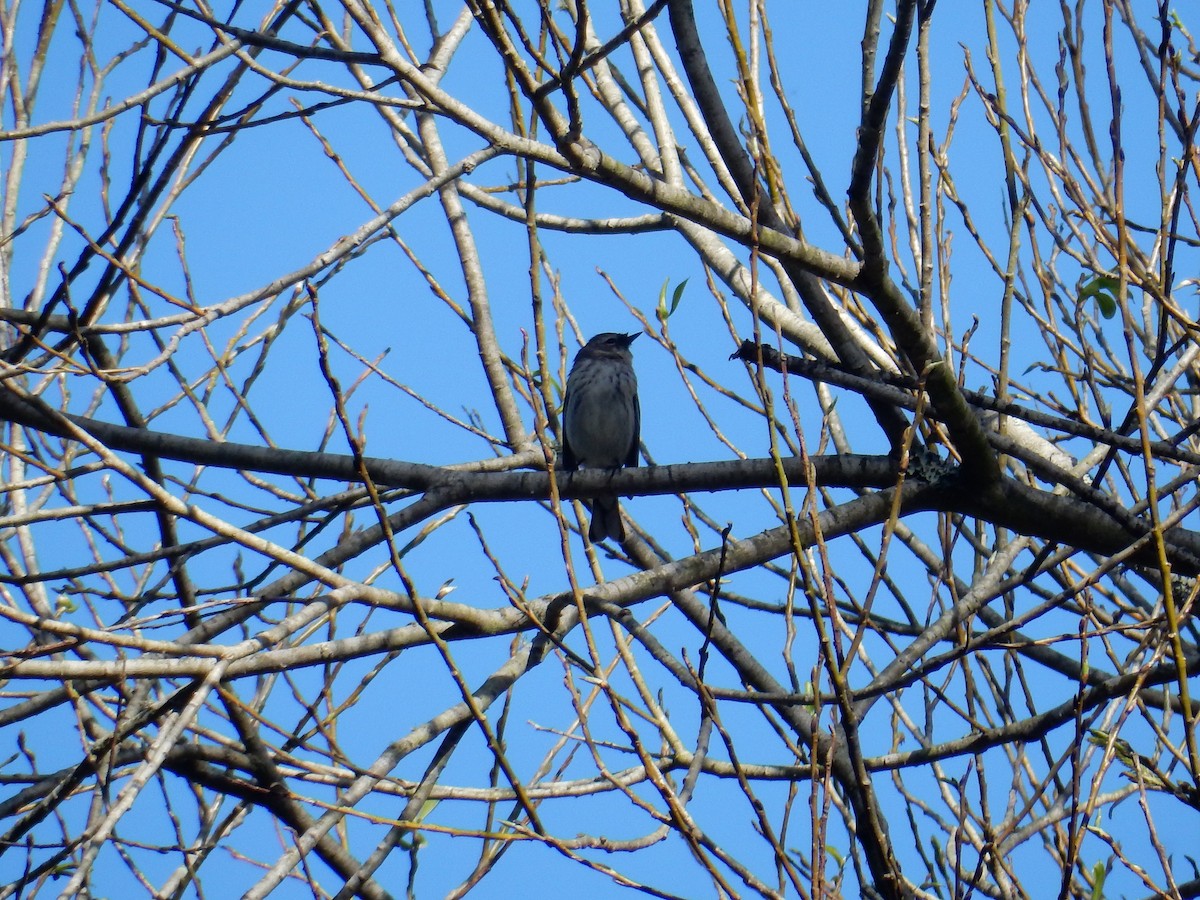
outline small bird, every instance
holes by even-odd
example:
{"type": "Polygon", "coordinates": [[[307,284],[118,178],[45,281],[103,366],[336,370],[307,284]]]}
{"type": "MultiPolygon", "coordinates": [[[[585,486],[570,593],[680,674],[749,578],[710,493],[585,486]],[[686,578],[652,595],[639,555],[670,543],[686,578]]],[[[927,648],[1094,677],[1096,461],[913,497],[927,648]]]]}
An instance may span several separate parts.
{"type": "MultiPolygon", "coordinates": [[[[581,467],[591,469],[637,466],[640,428],[640,408],[630,346],[639,334],[603,333],[592,337],[576,356],[567,381],[563,410],[562,470],[573,471],[581,467]]],[[[606,495],[591,499],[592,517],[588,532],[589,538],[594,544],[608,537],[623,542],[625,533],[617,497],[606,495]]]]}

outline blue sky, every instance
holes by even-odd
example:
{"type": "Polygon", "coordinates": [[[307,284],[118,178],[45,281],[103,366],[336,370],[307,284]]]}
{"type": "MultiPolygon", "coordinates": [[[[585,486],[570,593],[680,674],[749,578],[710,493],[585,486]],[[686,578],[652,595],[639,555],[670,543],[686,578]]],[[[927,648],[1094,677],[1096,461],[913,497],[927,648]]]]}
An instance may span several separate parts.
{"type": "MultiPolygon", "coordinates": [[[[303,266],[373,215],[301,122],[292,120],[244,131],[174,207],[197,303],[212,306],[303,266]]],[[[384,239],[319,286],[322,325],[389,376],[457,417],[477,411],[485,430],[501,434],[470,334],[396,244],[384,239]]],[[[695,254],[671,232],[595,238],[542,231],[543,250],[582,333],[640,330],[602,275],[652,323],[661,285],[688,284],[669,330],[682,355],[746,398],[753,386],[727,357],[734,348],[695,254]]],[[[834,198],[844,199],[857,122],[860,3],[846,16],[808,0],[771,8],[792,106],[834,198]]],[[[441,664],[424,651],[411,651],[394,660],[339,719],[337,739],[357,765],[452,702],[457,691],[441,664]]],[[[281,448],[314,449],[330,425],[329,392],[316,367],[312,329],[298,314],[288,319],[250,395],[262,430],[281,448]]],[[[490,457],[494,450],[377,377],[368,377],[347,405],[371,455],[443,465],[490,457]]],[[[659,464],[731,457],[692,407],[669,354],[644,336],[635,346],[646,448],[659,464]]],[[[475,504],[470,510],[507,574],[533,598],[565,586],[554,521],[533,504],[475,504]]],[[[468,204],[501,346],[515,357],[532,325],[527,238],[522,225],[498,220],[468,204]]],[[[372,199],[384,206],[420,183],[378,118],[356,107],[318,112],[313,121],[372,199]]],[[[465,512],[404,559],[418,590],[431,597],[451,578],[454,600],[491,609],[506,602],[465,512]]],[[[956,184],[997,246],[1003,246],[1005,203],[996,138],[973,95],[964,102],[949,153],[956,184]]],[[[934,140],[944,139],[948,103],[964,86],[967,51],[981,79],[988,81],[981,13],[976,5],[942,1],[932,24],[934,140]]],[[[950,331],[959,336],[979,322],[971,347],[994,361],[1000,292],[961,224],[955,223],[950,331]]],[[[515,693],[507,737],[529,771],[553,738],[545,729],[567,729],[574,715],[551,661],[522,681],[515,693]]],[[[1140,74],[1124,49],[1127,160],[1129,213],[1155,225],[1158,205],[1153,175],[1157,149],[1140,74]]],[[[228,369],[235,384],[253,375],[261,336],[288,302],[286,293],[263,304],[261,318],[249,325],[247,312],[209,326],[209,347],[195,337],[185,342],[175,361],[203,394],[213,347],[251,345],[228,369]]],[[[732,782],[706,782],[690,808],[707,830],[767,879],[771,864],[751,831],[751,810],[732,782]]],[[[497,896],[544,885],[583,891],[612,891],[611,883],[541,847],[515,846],[489,883],[497,896]]],[[[431,197],[396,221],[398,234],[454,301],[464,303],[462,276],[442,211],[431,197]]],[[[611,864],[683,897],[712,893],[681,843],[673,837],[651,853],[622,856],[611,864]]],[[[468,95],[503,121],[506,101],[497,67],[483,36],[475,30],[456,58],[442,86],[468,95]]],[[[645,834],[654,826],[611,795],[545,809],[559,833],[604,829],[621,838],[645,834]]],[[[161,371],[134,382],[146,412],[171,401],[151,427],[203,435],[203,418],[161,371]]],[[[693,552],[677,498],[627,500],[629,513],[677,557],[693,552]]],[[[820,247],[839,248],[837,234],[810,195],[780,122],[771,125],[808,238],[820,247]]],[[[698,497],[717,524],[732,522],[734,537],[753,534],[777,522],[757,491],[698,497]]],[[[439,896],[464,877],[468,865],[447,837],[432,836],[420,856],[419,896],[439,896]]],[[[30,159],[19,213],[32,211],[57,190],[64,136],[40,137],[30,159]]],[[[35,115],[38,123],[67,117],[72,100],[75,45],[64,31],[35,115]]],[[[575,215],[630,214],[630,204],[598,187],[543,189],[538,209],[575,215]]],[[[768,441],[760,419],[702,387],[708,409],[748,456],[766,456],[768,441]]],[[[76,763],[80,748],[53,736],[75,724],[65,709],[25,727],[43,768],[76,763]]],[[[181,295],[186,287],[175,242],[164,224],[143,263],[143,277],[181,295]]],[[[730,608],[731,619],[779,673],[786,644],[776,618],[730,608]]],[[[782,749],[756,713],[734,707],[728,714],[754,761],[778,760],[782,749]]],[[[48,219],[21,236],[13,261],[11,295],[18,301],[32,284],[48,219]]],[[[490,758],[476,730],[443,780],[451,784],[485,784],[490,758]]],[[[860,453],[886,450],[860,399],[842,394],[838,407],[860,453]]],[[[509,654],[509,640],[499,637],[455,656],[470,684],[482,680],[509,654]]],[[[46,525],[45,568],[76,564],[87,555],[77,529],[46,525]]],[[[101,216],[97,154],[70,205],[71,215],[94,229],[101,216]]],[[[134,117],[118,118],[110,135],[113,193],[127,181],[134,117]]],[[[786,586],[778,576],[753,570],[730,578],[726,589],[780,603],[786,586]]],[[[231,473],[204,473],[205,490],[236,490],[242,503],[274,509],[278,501],[231,473]]],[[[947,594],[911,561],[893,557],[890,573],[936,606],[947,594]]],[[[346,611],[336,623],[336,636],[406,624],[398,613],[346,611]]],[[[124,837],[150,839],[167,825],[152,814],[160,798],[148,791],[124,826],[124,837]]],[[[104,89],[114,98],[146,84],[149,53],[123,62],[104,89]]],[[[815,449],[822,421],[807,383],[791,382],[809,449],[815,449]]],[[[448,827],[480,828],[479,807],[446,802],[429,819],[448,827]]],[[[699,652],[695,632],[668,611],[660,637],[673,651],[699,652]]],[[[1045,345],[1029,330],[1015,336],[1013,372],[1045,360],[1045,345]]],[[[115,8],[104,7],[103,60],[133,35],[115,8]]],[[[681,693],[668,700],[674,726],[690,741],[698,723],[695,702],[681,693]]],[[[205,563],[210,585],[232,584],[239,551],[212,552],[205,563]]],[[[838,545],[833,560],[854,560],[838,572],[860,597],[872,574],[860,558],[838,545]]],[[[131,876],[113,856],[97,870],[97,887],[119,897],[131,876]]],[[[263,829],[248,829],[231,846],[268,861],[278,852],[263,829]]],[[[1054,30],[1030,34],[1030,47],[1044,79],[1057,49],[1054,30]]],[[[303,719],[302,706],[279,684],[268,713],[284,724],[303,719]]],[[[804,629],[790,652],[800,675],[809,674],[817,653],[815,638],[804,629]]],[[[474,172],[475,183],[498,184],[516,177],[514,161],[504,157],[474,172]]],[[[232,395],[217,385],[204,411],[220,426],[236,411],[232,395]]],[[[243,891],[261,872],[230,855],[227,891],[243,891]]],[[[354,821],[348,826],[354,851],[365,856],[383,828],[354,821]]],[[[364,372],[362,364],[336,348],[331,359],[344,388],[364,372]]],[[[1013,858],[1058,879],[1041,848],[1030,841],[1013,858]]],[[[349,693],[378,660],[348,663],[337,686],[349,693]]],[[[479,147],[477,137],[446,127],[450,158],[479,147]]],[[[399,894],[409,861],[397,851],[387,864],[385,882],[399,894]]],[[[349,564],[345,574],[364,579],[386,560],[380,551],[349,564]]],[[[283,91],[266,109],[276,113],[321,98],[283,91]]],[[[152,359],[158,349],[138,335],[125,358],[131,366],[152,359]]],[[[908,865],[915,857],[897,807],[892,837],[908,865]]],[[[257,444],[266,438],[240,415],[229,438],[257,444]]],[[[399,778],[418,778],[430,755],[427,747],[396,770],[399,778]]],[[[592,111],[587,127],[597,142],[614,139],[614,127],[592,111]]],[[[755,785],[774,810],[782,804],[789,784],[755,785]]],[[[1070,684],[1037,685],[1045,704],[1067,699],[1070,684]]],[[[743,338],[752,333],[749,313],[731,300],[734,323],[743,338]]],[[[335,67],[303,65],[295,77],[334,78],[335,67]]],[[[82,241],[68,235],[55,261],[73,262],[82,241]]],[[[962,778],[976,763],[965,757],[946,764],[948,777],[962,778]]],[[[155,539],[148,516],[131,527],[135,543],[155,539]]],[[[949,789],[923,772],[909,776],[922,791],[949,789]]],[[[969,367],[967,386],[990,389],[990,375],[969,367]]],[[[898,606],[881,590],[877,613],[900,618],[898,606]]],[[[204,31],[180,28],[178,39],[208,47],[204,31]]],[[[18,34],[25,47],[36,16],[24,9],[18,34]]],[[[402,802],[372,803],[371,812],[394,816],[402,802]]],[[[26,639],[14,626],[0,625],[5,645],[26,639]]],[[[736,687],[729,669],[714,665],[713,680],[736,687]]],[[[123,319],[124,294],[110,306],[107,321],[123,319]]],[[[106,489],[97,476],[83,484],[94,500],[106,489]]],[[[317,669],[297,676],[308,691],[324,673],[317,669]]],[[[1089,864],[1107,853],[1098,840],[1083,855],[1089,864]]],[[[337,538],[337,526],[313,542],[314,553],[337,538]]],[[[15,877],[12,856],[0,862],[0,881],[15,877]]],[[[346,443],[335,425],[328,449],[344,452],[346,443]]],[[[1071,619],[1041,622],[1046,629],[1070,632],[1071,619]]],[[[876,778],[892,804],[897,797],[884,772],[876,778]]],[[[888,709],[877,706],[882,754],[888,709]]],[[[262,88],[251,79],[230,108],[262,88]]],[[[167,469],[186,483],[191,467],[172,463],[167,469]]],[[[928,513],[910,523],[929,532],[936,518],[928,513]]],[[[1003,806],[1009,785],[998,783],[991,802],[1003,806]]],[[[1108,109],[1092,109],[1103,139],[1108,109]]],[[[1164,804],[1160,826],[1172,827],[1174,807],[1164,804]]],[[[1019,75],[1006,52],[1006,76],[1014,86],[1019,75]]],[[[794,843],[811,850],[802,820],[794,843]]],[[[604,559],[607,578],[629,570],[604,559]]],[[[284,885],[277,896],[301,896],[300,885],[284,885]]],[[[12,147],[0,143],[0,163],[9,166],[12,147]]],[[[385,570],[378,583],[394,589],[399,581],[385,570]]],[[[1117,341],[1120,323],[1108,322],[1103,333],[1117,341]]],[[[705,18],[719,62],[718,30],[705,18]]],[[[256,518],[248,511],[228,512],[237,523],[256,518]]],[[[874,530],[862,538],[877,549],[881,538],[874,530]]],[[[74,395],[81,412],[89,395],[81,388],[74,395]]],[[[702,531],[701,546],[714,546],[715,535],[702,531]]],[[[175,312],[154,299],[154,315],[175,312]]],[[[111,402],[99,414],[116,420],[111,402]]],[[[1117,889],[1137,893],[1131,878],[1117,889]]],[[[1,752],[15,753],[15,734],[1,752]]],[[[854,684],[870,677],[856,667],[854,684]]]]}

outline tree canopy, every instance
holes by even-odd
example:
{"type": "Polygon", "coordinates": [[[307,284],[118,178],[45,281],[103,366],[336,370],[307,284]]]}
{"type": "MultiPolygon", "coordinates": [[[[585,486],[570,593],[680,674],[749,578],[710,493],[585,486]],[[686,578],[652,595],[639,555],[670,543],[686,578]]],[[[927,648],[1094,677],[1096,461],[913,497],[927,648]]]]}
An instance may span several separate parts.
{"type": "Polygon", "coordinates": [[[657,897],[1200,897],[1194,835],[1200,808],[1196,675],[1200,673],[1196,279],[1200,226],[1190,187],[1200,182],[1200,13],[1147,0],[809,3],[802,0],[468,0],[463,4],[288,0],[265,11],[250,4],[51,0],[38,8],[4,4],[0,216],[0,645],[3,665],[0,896],[489,896],[630,890],[657,897]],[[643,414],[639,467],[610,471],[558,469],[564,378],[580,345],[603,331],[631,332],[643,414]],[[603,490],[622,495],[627,540],[591,544],[583,501],[603,490]]]}

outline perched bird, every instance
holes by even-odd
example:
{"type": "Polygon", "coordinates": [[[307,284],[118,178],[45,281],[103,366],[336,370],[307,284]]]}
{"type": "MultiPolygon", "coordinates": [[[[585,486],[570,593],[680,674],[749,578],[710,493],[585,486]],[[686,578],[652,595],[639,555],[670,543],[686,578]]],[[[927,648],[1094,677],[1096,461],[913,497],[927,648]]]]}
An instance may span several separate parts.
{"type": "MultiPolygon", "coordinates": [[[[630,346],[639,334],[602,333],[593,337],[577,354],[568,377],[564,401],[561,469],[571,471],[581,468],[596,469],[637,465],[640,428],[640,408],[630,346]]],[[[593,544],[608,537],[622,542],[626,537],[617,498],[611,494],[591,499],[592,517],[588,533],[593,544]]]]}

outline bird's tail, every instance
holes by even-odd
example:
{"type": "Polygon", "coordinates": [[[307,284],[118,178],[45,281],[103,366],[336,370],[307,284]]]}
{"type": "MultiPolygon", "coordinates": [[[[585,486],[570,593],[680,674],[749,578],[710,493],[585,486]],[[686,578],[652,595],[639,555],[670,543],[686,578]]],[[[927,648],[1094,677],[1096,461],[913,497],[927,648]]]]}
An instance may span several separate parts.
{"type": "Polygon", "coordinates": [[[613,496],[593,498],[592,503],[592,517],[588,531],[590,542],[596,543],[608,537],[618,541],[624,541],[626,536],[619,505],[617,498],[613,496]]]}

